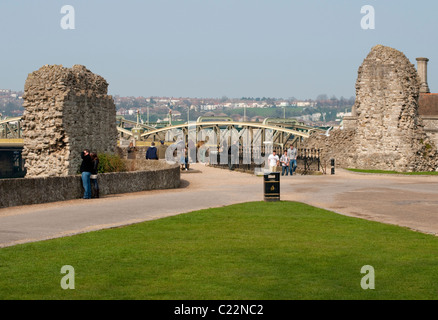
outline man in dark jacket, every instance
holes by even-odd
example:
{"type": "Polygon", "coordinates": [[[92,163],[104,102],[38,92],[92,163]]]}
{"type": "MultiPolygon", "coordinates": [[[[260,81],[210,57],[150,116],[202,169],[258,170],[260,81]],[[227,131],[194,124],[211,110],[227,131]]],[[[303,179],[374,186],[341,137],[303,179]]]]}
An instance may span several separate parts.
{"type": "Polygon", "coordinates": [[[91,183],[90,179],[91,173],[93,170],[93,163],[88,149],[85,149],[81,154],[82,162],[80,168],[81,176],[84,189],[84,199],[91,199],[91,183]]]}
{"type": "Polygon", "coordinates": [[[156,149],[155,144],[156,143],[152,142],[150,147],[147,150],[146,155],[146,159],[151,160],[158,160],[157,151],[157,147],[156,149]]]}

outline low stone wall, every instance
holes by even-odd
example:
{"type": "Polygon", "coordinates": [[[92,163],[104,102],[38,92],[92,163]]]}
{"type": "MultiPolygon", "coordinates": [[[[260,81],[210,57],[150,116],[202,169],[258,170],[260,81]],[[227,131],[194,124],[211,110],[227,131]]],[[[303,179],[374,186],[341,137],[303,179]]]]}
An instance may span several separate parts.
{"type": "Polygon", "coordinates": [[[146,152],[148,147],[142,147],[136,147],[131,149],[129,148],[117,148],[117,151],[121,158],[126,159],[145,159],[146,152]]]}
{"type": "Polygon", "coordinates": [[[356,162],[358,155],[356,151],[356,146],[352,142],[355,136],[355,131],[351,129],[345,129],[343,130],[331,130],[329,136],[317,134],[313,134],[305,143],[305,147],[311,149],[321,149],[320,158],[321,166],[325,168],[331,168],[331,159],[335,159],[335,167],[350,168],[352,163],[356,162]]]}
{"type": "MultiPolygon", "coordinates": [[[[0,180],[0,208],[6,207],[44,203],[83,198],[83,189],[80,175],[69,175],[71,176],[9,179],[4,179],[0,180]]],[[[178,165],[169,165],[160,161],[149,161],[141,164],[142,171],[136,171],[116,173],[106,173],[98,175],[98,182],[101,196],[150,190],[178,188],[180,185],[180,170],[178,165]]]]}

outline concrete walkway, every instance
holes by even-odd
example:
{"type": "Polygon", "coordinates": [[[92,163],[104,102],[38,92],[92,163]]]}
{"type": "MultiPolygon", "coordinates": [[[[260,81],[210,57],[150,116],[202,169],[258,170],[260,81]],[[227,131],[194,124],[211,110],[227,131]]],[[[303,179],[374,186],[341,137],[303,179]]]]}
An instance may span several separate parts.
{"type": "MultiPolygon", "coordinates": [[[[62,202],[0,209],[0,247],[76,234],[106,228],[121,226],[207,208],[223,206],[242,202],[263,200],[263,178],[248,174],[207,167],[197,164],[192,166],[198,173],[181,173],[182,188],[170,190],[149,191],[109,196],[104,198],[87,200],[80,199],[62,202]]],[[[347,215],[403,226],[426,233],[438,234],[438,176],[373,175],[353,173],[338,169],[335,175],[313,176],[287,176],[281,178],[281,200],[298,201],[347,215]]]]}

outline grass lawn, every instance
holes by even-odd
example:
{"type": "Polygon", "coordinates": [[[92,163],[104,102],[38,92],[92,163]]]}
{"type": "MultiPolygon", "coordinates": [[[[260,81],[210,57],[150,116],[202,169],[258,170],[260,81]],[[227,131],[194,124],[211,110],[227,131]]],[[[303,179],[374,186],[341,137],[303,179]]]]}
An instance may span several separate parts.
{"type": "Polygon", "coordinates": [[[416,232],[403,228],[344,216],[299,203],[289,202],[254,202],[219,208],[198,211],[120,228],[110,229],[63,238],[14,246],[0,249],[0,299],[228,299],[232,300],[249,299],[287,300],[294,299],[436,299],[438,295],[438,239],[434,236],[416,232]],[[75,290],[63,290],[60,285],[62,277],[61,267],[69,264],[75,269],[75,290]],[[360,283],[363,276],[360,272],[363,265],[372,265],[375,271],[375,289],[362,290],[360,283]]]}

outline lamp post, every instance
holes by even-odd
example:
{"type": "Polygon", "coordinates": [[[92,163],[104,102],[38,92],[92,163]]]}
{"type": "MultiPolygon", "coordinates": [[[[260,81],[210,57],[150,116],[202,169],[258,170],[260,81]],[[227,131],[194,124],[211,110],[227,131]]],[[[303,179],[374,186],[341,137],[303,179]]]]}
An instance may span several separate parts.
{"type": "Polygon", "coordinates": [[[147,108],[147,125],[149,125],[149,105],[147,108]]]}

